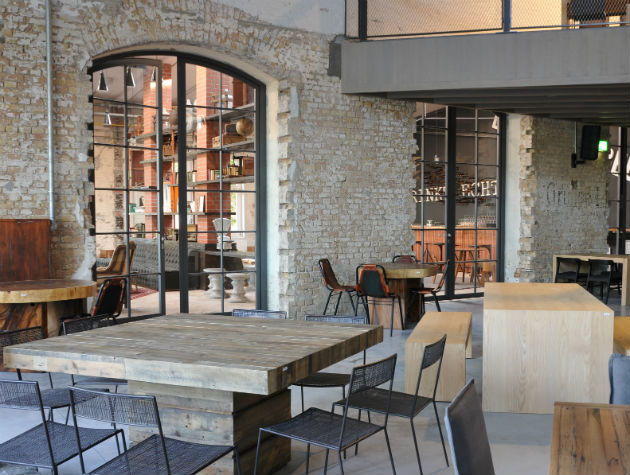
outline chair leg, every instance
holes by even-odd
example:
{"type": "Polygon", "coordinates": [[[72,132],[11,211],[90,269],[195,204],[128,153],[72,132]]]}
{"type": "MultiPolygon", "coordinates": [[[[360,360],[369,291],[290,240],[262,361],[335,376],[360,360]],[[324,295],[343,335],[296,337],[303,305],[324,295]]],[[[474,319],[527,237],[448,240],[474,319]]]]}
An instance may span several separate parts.
{"type": "Polygon", "coordinates": [[[426,312],[425,303],[425,299],[424,294],[419,294],[420,296],[420,320],[422,317],[426,312]]]}
{"type": "Polygon", "coordinates": [[[337,315],[338,311],[338,309],[342,295],[343,295],[343,291],[341,292],[339,292],[338,297],[335,308],[334,315],[337,315]]]}
{"type": "Polygon", "coordinates": [[[328,306],[332,295],[334,291],[332,290],[331,290],[328,295],[327,299],[323,313],[323,315],[326,315],[327,309],[328,306]]]}
{"type": "Polygon", "coordinates": [[[346,291],[347,294],[350,300],[351,305],[355,315],[356,315],[356,310],[353,297],[351,292],[350,291],[346,291]]]}
{"type": "Polygon", "coordinates": [[[384,432],[388,451],[392,468],[393,474],[396,475],[396,473],[393,456],[392,453],[389,439],[387,431],[387,428],[384,428],[384,432]]]}
{"type": "Polygon", "coordinates": [[[255,462],[253,474],[257,475],[257,469],[259,457],[259,453],[261,442],[262,433],[262,429],[259,429],[259,433],[257,445],[255,458],[255,462]]]}
{"type": "Polygon", "coordinates": [[[392,298],[391,312],[390,325],[390,337],[393,336],[393,327],[394,313],[395,305],[394,298],[392,298]]]}
{"type": "Polygon", "coordinates": [[[402,305],[400,296],[397,296],[398,301],[398,305],[400,314],[401,326],[401,330],[403,330],[405,329],[405,325],[406,317],[405,319],[402,310],[402,305]]]}
{"type": "Polygon", "coordinates": [[[309,465],[310,453],[311,445],[309,442],[307,445],[306,464],[306,475],[308,475],[309,469],[309,465]]]}
{"type": "Polygon", "coordinates": [[[301,403],[302,411],[303,413],[305,409],[304,406],[304,387],[302,386],[300,386],[301,396],[301,403]]]}
{"type": "Polygon", "coordinates": [[[443,449],[444,454],[447,466],[448,468],[449,464],[449,463],[446,449],[440,422],[435,401],[433,401],[434,412],[435,412],[437,422],[443,449]]]}
{"type": "Polygon", "coordinates": [[[329,453],[329,449],[326,449],[325,457],[324,474],[325,475],[327,474],[328,462],[329,453]]]}
{"type": "Polygon", "coordinates": [[[234,447],[233,451],[236,464],[237,471],[237,475],[241,475],[241,470],[240,461],[237,449],[238,448],[234,447]]]}
{"type": "Polygon", "coordinates": [[[423,472],[421,462],[417,440],[417,438],[414,425],[413,423],[413,419],[410,419],[411,430],[415,448],[417,460],[420,472],[421,475],[423,475],[423,472]]]}
{"type": "Polygon", "coordinates": [[[441,312],[441,308],[440,307],[438,298],[436,293],[432,292],[435,302],[437,309],[438,312],[441,312]]]}
{"type": "Polygon", "coordinates": [[[343,463],[342,460],[341,453],[339,450],[338,455],[338,459],[340,466],[341,474],[344,475],[343,463]]]}

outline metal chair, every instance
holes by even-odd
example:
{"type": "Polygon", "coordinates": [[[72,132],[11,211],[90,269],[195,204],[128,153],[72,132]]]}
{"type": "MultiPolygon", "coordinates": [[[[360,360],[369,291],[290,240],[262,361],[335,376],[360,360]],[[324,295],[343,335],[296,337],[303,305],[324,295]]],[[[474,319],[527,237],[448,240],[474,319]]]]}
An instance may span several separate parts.
{"type": "Polygon", "coordinates": [[[369,313],[368,297],[372,297],[375,306],[378,301],[375,299],[391,299],[391,313],[390,336],[393,335],[394,305],[396,300],[398,301],[401,323],[401,328],[404,329],[404,321],[400,296],[396,295],[390,288],[387,281],[385,270],[382,266],[374,264],[362,264],[356,268],[357,292],[357,304],[355,310],[356,315],[360,301],[363,305],[369,321],[372,322],[369,313]]]}
{"type": "Polygon", "coordinates": [[[471,380],[456,396],[445,410],[445,425],[451,451],[455,475],[466,475],[481,474],[494,475],[494,469],[485,423],[480,400],[474,385],[474,380],[471,380]]]}
{"type": "MultiPolygon", "coordinates": [[[[3,355],[3,349],[8,346],[40,340],[44,338],[42,327],[38,326],[29,328],[0,332],[0,364],[4,366],[3,355]]],[[[40,391],[43,404],[43,407],[49,410],[49,419],[54,420],[53,410],[66,407],[68,410],[66,417],[66,423],[69,415],[70,397],[67,388],[54,388],[51,373],[47,373],[50,385],[50,389],[45,389],[40,391]]],[[[17,379],[22,382],[22,375],[19,368],[16,371],[17,379]]]]}
{"type": "MultiPolygon", "coordinates": [[[[240,465],[237,452],[233,446],[210,445],[188,442],[164,437],[155,396],[129,395],[95,391],[81,388],[70,388],[74,424],[76,429],[78,418],[93,420],[114,424],[148,427],[158,432],[128,448],[123,434],[123,444],[124,452],[96,469],[91,473],[122,474],[193,474],[198,472],[233,451],[237,466],[237,471],[240,475],[240,465]]],[[[83,438],[78,427],[75,440],[83,445],[83,438]]],[[[86,473],[83,455],[79,452],[82,473],[86,473]]]]}
{"type": "MultiPolygon", "coordinates": [[[[65,320],[61,322],[61,328],[63,335],[67,335],[109,326],[114,322],[106,315],[101,316],[72,319],[65,320]]],[[[118,390],[118,386],[127,384],[126,379],[121,379],[91,376],[75,376],[71,373],[72,386],[94,386],[113,385],[116,393],[118,390]]]]}
{"type": "Polygon", "coordinates": [[[563,282],[577,283],[580,278],[585,275],[580,273],[580,268],[582,264],[582,260],[575,258],[564,258],[558,257],[556,260],[556,273],[554,283],[563,282]]]}
{"type": "MultiPolygon", "coordinates": [[[[350,381],[350,374],[346,373],[327,372],[321,371],[309,376],[293,384],[300,387],[301,395],[301,403],[302,411],[304,411],[304,387],[321,388],[342,387],[342,397],[345,398],[345,387],[350,381]]],[[[355,316],[305,315],[305,321],[312,321],[333,323],[346,324],[368,324],[367,315],[355,316]]],[[[366,364],[366,349],[363,352],[363,364],[366,364]]]]}
{"type": "Polygon", "coordinates": [[[399,262],[400,263],[417,263],[417,258],[413,255],[395,255],[393,259],[392,260],[393,263],[399,262]]]}
{"type": "Polygon", "coordinates": [[[256,317],[260,318],[283,319],[287,319],[287,311],[271,311],[265,310],[243,309],[232,309],[232,316],[239,317],[256,317]]]}
{"type": "Polygon", "coordinates": [[[594,287],[599,285],[600,291],[600,298],[604,299],[604,288],[606,289],[605,302],[606,304],[608,301],[614,267],[614,262],[610,260],[598,260],[588,259],[589,268],[586,286],[588,291],[592,293],[594,292],[594,287]]]}
{"type": "Polygon", "coordinates": [[[422,410],[432,403],[433,405],[447,466],[449,465],[444,439],[437,410],[435,399],[446,339],[446,334],[441,339],[434,343],[425,346],[419,374],[414,395],[403,392],[392,391],[390,396],[390,391],[380,388],[375,388],[350,396],[346,399],[333,403],[333,412],[336,406],[347,406],[354,409],[367,410],[368,415],[373,412],[395,416],[409,419],[420,473],[423,473],[417,439],[413,420],[422,410]],[[438,365],[434,384],[432,397],[419,396],[419,391],[424,370],[436,364],[438,365]]]}
{"type": "Polygon", "coordinates": [[[413,303],[413,301],[416,297],[420,297],[420,318],[426,312],[425,301],[425,296],[432,295],[434,299],[438,312],[441,312],[439,301],[437,295],[443,288],[448,271],[449,267],[449,261],[447,260],[443,268],[441,277],[436,286],[432,289],[426,288],[414,289],[412,297],[409,308],[410,308],[413,303]]]}
{"type": "Polygon", "coordinates": [[[0,380],[0,407],[27,410],[39,410],[41,417],[41,423],[10,439],[0,444],[0,462],[46,468],[51,469],[54,475],[58,473],[58,466],[84,451],[103,441],[122,433],[122,430],[74,427],[46,420],[42,393],[37,382],[30,381],[0,380]],[[80,435],[81,445],[77,443],[77,435],[80,435]]]}
{"type": "Polygon", "coordinates": [[[343,285],[339,283],[328,259],[324,258],[319,260],[319,265],[324,284],[329,291],[325,306],[323,313],[325,315],[331,298],[334,294],[338,294],[337,301],[335,307],[334,315],[338,314],[337,313],[341,298],[344,292],[348,294],[353,310],[355,310],[354,296],[356,292],[356,288],[351,285],[343,285]]]}
{"type": "MultiPolygon", "coordinates": [[[[333,450],[337,452],[341,471],[343,475],[343,466],[341,451],[351,447],[370,436],[383,430],[385,437],[393,472],[396,473],[386,426],[389,412],[389,397],[383,425],[362,421],[348,417],[348,403],[344,407],[343,416],[312,407],[287,421],[270,426],[260,428],[259,432],[254,471],[254,475],[257,473],[259,454],[263,433],[279,436],[307,443],[306,474],[309,469],[310,445],[315,445],[326,449],[325,474],[327,470],[329,451],[333,450]]],[[[383,360],[354,368],[351,375],[349,390],[349,398],[389,382],[389,394],[391,392],[397,355],[395,354],[383,360]]]]}

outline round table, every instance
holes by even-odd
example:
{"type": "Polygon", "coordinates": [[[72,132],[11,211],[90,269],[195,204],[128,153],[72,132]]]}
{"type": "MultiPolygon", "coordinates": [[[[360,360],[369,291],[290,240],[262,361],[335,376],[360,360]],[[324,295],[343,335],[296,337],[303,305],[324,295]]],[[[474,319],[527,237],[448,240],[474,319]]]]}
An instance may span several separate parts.
{"type": "Polygon", "coordinates": [[[81,314],[85,312],[85,298],[96,295],[96,283],[88,280],[62,279],[44,279],[35,280],[4,282],[0,283],[0,330],[11,330],[36,326],[41,326],[45,336],[56,336],[58,331],[60,317],[64,316],[81,314]]]}
{"type": "Polygon", "coordinates": [[[439,271],[439,266],[417,263],[404,263],[398,262],[394,263],[390,262],[379,264],[385,269],[386,275],[388,280],[413,279],[420,279],[436,275],[439,271]]]}

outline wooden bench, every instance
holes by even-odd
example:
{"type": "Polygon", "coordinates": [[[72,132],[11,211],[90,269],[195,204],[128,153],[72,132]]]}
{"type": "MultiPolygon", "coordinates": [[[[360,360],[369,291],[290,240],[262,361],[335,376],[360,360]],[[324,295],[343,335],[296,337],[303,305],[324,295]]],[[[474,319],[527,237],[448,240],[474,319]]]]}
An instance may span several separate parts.
{"type": "MultiPolygon", "coordinates": [[[[436,396],[437,401],[450,401],[465,384],[466,368],[465,359],[472,357],[472,312],[426,312],[423,317],[407,340],[405,346],[405,391],[414,395],[425,345],[437,341],[446,333],[447,339],[436,396]]],[[[420,390],[420,394],[428,397],[432,396],[436,367],[424,370],[420,390]]]]}
{"type": "Polygon", "coordinates": [[[630,316],[618,316],[614,318],[613,352],[626,355],[630,355],[630,316]]]}

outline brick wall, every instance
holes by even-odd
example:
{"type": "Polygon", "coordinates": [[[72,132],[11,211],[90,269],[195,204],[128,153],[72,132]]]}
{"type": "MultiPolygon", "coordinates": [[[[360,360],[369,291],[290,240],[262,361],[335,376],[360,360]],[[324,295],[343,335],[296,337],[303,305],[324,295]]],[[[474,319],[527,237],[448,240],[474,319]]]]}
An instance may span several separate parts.
{"type": "MultiPolygon", "coordinates": [[[[516,275],[521,281],[550,281],[552,277],[553,254],[576,252],[608,252],[606,243],[608,210],[607,196],[610,162],[604,158],[580,164],[575,168],[570,168],[570,156],[574,149],[575,124],[571,122],[524,116],[521,121],[520,170],[521,214],[519,264],[516,275]]],[[[582,134],[578,128],[578,139],[582,134]]]]}

